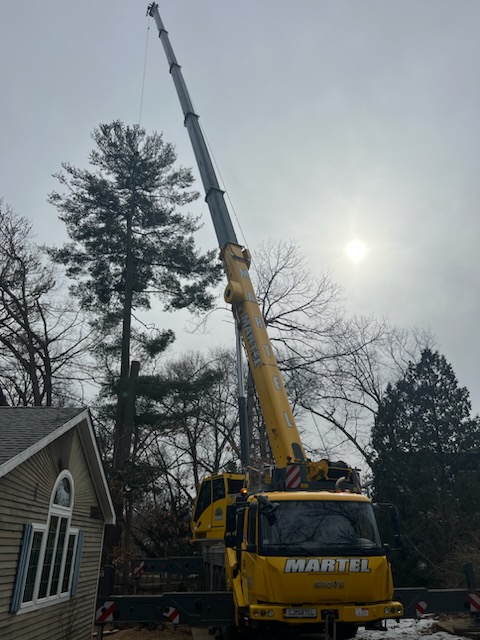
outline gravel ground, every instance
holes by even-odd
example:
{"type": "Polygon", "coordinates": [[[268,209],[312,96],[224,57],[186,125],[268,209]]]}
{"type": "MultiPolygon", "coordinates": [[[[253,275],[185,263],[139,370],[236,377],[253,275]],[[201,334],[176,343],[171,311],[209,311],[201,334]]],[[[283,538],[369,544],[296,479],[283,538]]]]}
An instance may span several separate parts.
{"type": "MultiPolygon", "coordinates": [[[[439,631],[434,621],[428,619],[414,620],[403,620],[399,623],[389,622],[387,631],[371,631],[359,630],[355,640],[464,640],[465,636],[454,635],[446,631],[439,631]]],[[[192,630],[182,627],[175,629],[172,625],[162,629],[134,628],[112,631],[106,628],[104,632],[104,640],[193,640],[204,640],[213,639],[208,633],[206,629],[196,629],[192,630]]],[[[445,627],[451,626],[446,620],[445,627]]]]}
{"type": "Polygon", "coordinates": [[[406,619],[396,623],[389,620],[387,632],[377,631],[370,631],[360,630],[356,636],[357,640],[454,640],[463,640],[465,636],[454,635],[446,631],[439,631],[435,621],[427,619],[418,620],[406,619]]]}
{"type": "MultiPolygon", "coordinates": [[[[111,630],[106,627],[104,630],[103,639],[106,640],[192,640],[192,634],[190,629],[182,628],[173,629],[173,626],[162,629],[150,629],[146,627],[136,627],[120,630],[111,630]]],[[[97,639],[99,636],[97,632],[97,639]]]]}

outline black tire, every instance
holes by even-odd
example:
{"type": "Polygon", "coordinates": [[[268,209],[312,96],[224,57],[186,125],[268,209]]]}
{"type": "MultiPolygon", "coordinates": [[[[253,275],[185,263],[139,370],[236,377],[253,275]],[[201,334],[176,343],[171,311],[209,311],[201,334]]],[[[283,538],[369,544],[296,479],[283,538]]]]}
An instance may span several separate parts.
{"type": "Polygon", "coordinates": [[[358,630],[358,626],[352,623],[336,623],[336,636],[337,640],[349,640],[355,637],[358,630]]]}
{"type": "Polygon", "coordinates": [[[218,637],[222,640],[238,640],[239,636],[237,628],[233,625],[225,625],[218,629],[219,632],[218,637]]]}

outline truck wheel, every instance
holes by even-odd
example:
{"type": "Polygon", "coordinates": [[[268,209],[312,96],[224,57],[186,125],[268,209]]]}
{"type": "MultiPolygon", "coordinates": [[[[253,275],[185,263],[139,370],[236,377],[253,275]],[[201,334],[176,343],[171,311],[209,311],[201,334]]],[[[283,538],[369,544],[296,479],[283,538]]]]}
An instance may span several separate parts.
{"type": "Polygon", "coordinates": [[[349,640],[355,637],[358,629],[358,626],[352,623],[336,623],[336,636],[337,640],[349,640]]]}
{"type": "Polygon", "coordinates": [[[239,640],[239,636],[237,628],[233,625],[227,625],[217,628],[217,632],[215,635],[215,640],[239,640]]]}

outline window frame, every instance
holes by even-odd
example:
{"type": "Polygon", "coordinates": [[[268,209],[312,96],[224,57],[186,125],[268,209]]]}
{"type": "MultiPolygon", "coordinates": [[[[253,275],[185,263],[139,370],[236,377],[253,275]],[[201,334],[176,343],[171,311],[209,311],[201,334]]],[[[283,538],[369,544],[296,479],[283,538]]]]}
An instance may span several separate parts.
{"type": "Polygon", "coordinates": [[[77,586],[83,540],[83,532],[76,527],[71,526],[74,502],[74,484],[72,474],[67,470],[63,470],[56,479],[51,495],[46,522],[35,522],[26,525],[21,547],[13,596],[10,609],[11,613],[23,613],[68,600],[75,595],[77,586]],[[62,506],[56,499],[57,491],[60,485],[66,478],[70,488],[69,506],[62,506]],[[33,545],[40,532],[41,536],[38,552],[35,551],[33,545]],[[33,551],[38,555],[36,564],[31,564],[33,551]],[[27,577],[32,577],[32,570],[34,576],[27,585],[27,577]],[[31,596],[27,601],[25,597],[30,595],[31,590],[31,596]],[[63,586],[67,579],[66,589],[63,586]]]}

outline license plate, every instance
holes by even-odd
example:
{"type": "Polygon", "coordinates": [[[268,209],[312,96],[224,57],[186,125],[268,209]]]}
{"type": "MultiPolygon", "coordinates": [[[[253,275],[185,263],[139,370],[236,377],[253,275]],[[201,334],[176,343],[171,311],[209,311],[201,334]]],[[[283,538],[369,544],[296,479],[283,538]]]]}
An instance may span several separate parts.
{"type": "Polygon", "coordinates": [[[313,608],[303,608],[293,607],[284,609],[284,618],[317,618],[317,609],[313,608]]]}

